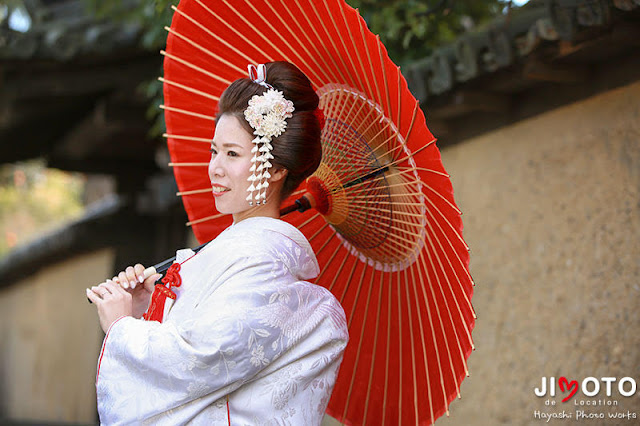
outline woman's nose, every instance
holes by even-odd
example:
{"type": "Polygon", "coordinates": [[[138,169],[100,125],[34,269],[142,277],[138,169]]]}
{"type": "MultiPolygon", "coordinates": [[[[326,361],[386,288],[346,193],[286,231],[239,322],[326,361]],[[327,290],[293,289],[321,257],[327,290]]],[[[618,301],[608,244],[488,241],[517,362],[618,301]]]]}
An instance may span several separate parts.
{"type": "Polygon", "coordinates": [[[224,174],[224,168],[222,167],[221,160],[219,160],[219,155],[212,155],[212,157],[209,163],[208,171],[210,176],[223,176],[224,174]]]}

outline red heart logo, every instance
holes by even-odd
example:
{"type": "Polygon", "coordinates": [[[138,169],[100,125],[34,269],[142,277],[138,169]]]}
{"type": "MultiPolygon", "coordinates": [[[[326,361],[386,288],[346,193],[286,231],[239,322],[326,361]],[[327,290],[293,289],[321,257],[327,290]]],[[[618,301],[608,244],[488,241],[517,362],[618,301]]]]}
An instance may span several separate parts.
{"type": "Polygon", "coordinates": [[[572,380],[570,383],[566,377],[560,377],[558,381],[559,386],[562,392],[569,391],[570,391],[569,395],[561,401],[565,402],[567,401],[575,395],[578,389],[578,383],[576,380],[572,380]]]}

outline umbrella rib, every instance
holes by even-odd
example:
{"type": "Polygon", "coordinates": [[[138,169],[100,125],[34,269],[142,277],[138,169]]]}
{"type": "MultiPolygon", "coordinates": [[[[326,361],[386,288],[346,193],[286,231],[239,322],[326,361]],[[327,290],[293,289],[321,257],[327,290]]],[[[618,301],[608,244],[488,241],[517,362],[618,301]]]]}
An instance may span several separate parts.
{"type": "MultiPolygon", "coordinates": [[[[359,25],[360,33],[362,37],[363,45],[367,46],[366,34],[362,27],[363,19],[358,19],[359,25]]],[[[371,55],[368,48],[364,48],[365,52],[366,53],[369,67],[368,70],[370,71],[374,69],[374,67],[371,59],[371,55]]],[[[376,103],[381,104],[381,99],[382,99],[380,91],[377,84],[373,84],[377,96],[376,99],[376,103]]],[[[373,76],[375,79],[375,74],[373,71],[373,76]]],[[[370,86],[368,90],[371,90],[370,86]]],[[[384,109],[383,112],[384,114],[384,109]]]]}
{"type": "Polygon", "coordinates": [[[409,328],[411,351],[412,370],[413,376],[413,399],[416,418],[416,424],[418,424],[418,413],[417,408],[418,404],[417,399],[417,378],[415,354],[415,348],[413,336],[414,336],[413,327],[411,304],[411,299],[409,295],[409,281],[407,272],[405,271],[401,272],[405,279],[404,285],[405,289],[407,304],[407,308],[409,321],[409,328]]]}
{"type": "MultiPolygon", "coordinates": [[[[443,327],[443,320],[436,302],[436,296],[433,289],[434,285],[429,281],[429,286],[434,303],[440,319],[443,336],[445,340],[445,346],[447,350],[451,371],[454,378],[456,390],[459,398],[460,396],[458,380],[456,375],[449,346],[448,338],[443,327]]],[[[456,332],[454,334],[466,374],[468,375],[468,369],[461,346],[457,331],[455,329],[453,320],[450,309],[446,309],[453,328],[456,332]]],[[[428,242],[434,255],[445,278],[450,288],[451,285],[443,265],[440,261],[440,256],[435,255],[436,253],[435,247],[432,240],[429,238],[428,242]]],[[[436,273],[436,281],[444,302],[447,300],[444,294],[441,282],[436,273]]],[[[448,405],[449,405],[447,393],[444,386],[444,383],[442,383],[445,407],[446,407],[448,416],[448,405]]],[[[437,271],[430,253],[428,256],[432,271],[437,271]]],[[[463,316],[461,314],[461,321],[464,325],[464,329],[468,329],[463,316]]],[[[451,294],[455,301],[456,305],[459,308],[455,294],[451,290],[451,294]]],[[[422,258],[423,268],[427,268],[426,262],[424,258],[422,258]]],[[[440,362],[437,362],[442,375],[442,366],[440,362]]],[[[441,252],[444,256],[444,251],[441,246],[441,252]]],[[[439,352],[437,352],[438,358],[439,360],[439,352]]],[[[423,295],[426,299],[426,294],[423,295]]]]}
{"type": "MultiPolygon", "coordinates": [[[[412,132],[415,121],[419,108],[419,101],[416,100],[414,106],[412,117],[409,127],[406,134],[403,141],[408,141],[410,137],[411,132],[412,132]]],[[[406,142],[403,144],[406,145],[406,142]]]]}
{"type": "Polygon", "coordinates": [[[416,167],[412,168],[419,171],[429,172],[432,173],[437,174],[446,178],[450,178],[450,175],[447,173],[440,171],[432,169],[421,167],[416,167]]]}
{"type": "MultiPolygon", "coordinates": [[[[434,143],[435,143],[436,139],[434,137],[431,141],[414,151],[409,153],[408,155],[404,157],[382,165],[372,170],[367,170],[368,174],[372,174],[384,169],[385,168],[389,168],[408,160],[410,158],[415,157],[419,153],[434,143]]],[[[358,178],[352,180],[359,179],[367,175],[363,175],[358,178]]],[[[353,186],[359,185],[358,183],[353,186]]]]}
{"type": "MultiPolygon", "coordinates": [[[[331,292],[336,282],[337,278],[340,274],[349,256],[344,256],[341,264],[338,270],[334,276],[332,281],[331,282],[327,287],[331,292]]],[[[319,282],[322,277],[327,269],[324,269],[320,274],[317,279],[319,282]]],[[[336,249],[336,253],[344,246],[341,244],[339,245],[338,245],[336,249]]],[[[335,252],[334,254],[331,259],[335,256],[335,252]]]]}
{"type": "MultiPolygon", "coordinates": [[[[455,303],[456,308],[460,319],[463,324],[469,343],[474,350],[475,348],[471,335],[471,331],[465,319],[452,286],[452,283],[447,279],[447,283],[449,291],[455,303]]],[[[458,282],[458,283],[462,290],[465,299],[472,313],[473,313],[473,309],[469,300],[468,299],[466,291],[462,287],[462,283],[458,282]]],[[[460,347],[461,353],[461,357],[465,366],[465,370],[468,375],[468,371],[466,367],[466,361],[460,347]]],[[[428,221],[427,225],[433,234],[435,235],[435,232],[431,226],[431,225],[428,221]]],[[[450,263],[451,270],[455,272],[455,268],[450,263]]],[[[429,237],[429,244],[433,246],[433,244],[429,237]]],[[[444,268],[441,264],[441,269],[444,273],[444,268]]],[[[441,251],[444,252],[444,250],[441,246],[441,251]]],[[[475,313],[473,316],[475,317],[475,313]]]]}
{"type": "Polygon", "coordinates": [[[194,190],[182,191],[176,193],[177,196],[185,196],[199,194],[212,192],[212,188],[210,187],[208,188],[198,189],[194,190]]]}
{"type": "MultiPolygon", "coordinates": [[[[280,50],[278,46],[274,43],[260,31],[255,31],[255,34],[259,35],[270,47],[277,51],[278,54],[288,61],[292,62],[285,53],[280,50]]],[[[231,10],[247,25],[251,28],[255,28],[255,24],[250,23],[245,16],[237,11],[227,0],[223,0],[227,7],[231,10]]],[[[266,22],[264,18],[260,13],[256,12],[261,19],[266,22]]],[[[254,43],[249,44],[256,45],[255,41],[254,43]]],[[[266,26],[270,26],[268,22],[266,26]]],[[[249,3],[250,7],[252,5],[249,3]]]]}
{"type": "MultiPolygon", "coordinates": [[[[352,279],[358,264],[359,264],[357,257],[355,260],[354,258],[353,266],[346,281],[346,285],[339,299],[340,303],[343,304],[346,293],[348,290],[352,279]]],[[[349,327],[350,326],[350,322],[349,321],[348,326],[349,327]]],[[[337,279],[337,274],[336,277],[337,279]]]]}
{"type": "Polygon", "coordinates": [[[164,133],[162,136],[166,138],[185,140],[196,142],[200,142],[210,144],[212,140],[209,138],[195,137],[193,136],[181,135],[164,133]]]}
{"type": "MultiPolygon", "coordinates": [[[[179,9],[172,5],[172,9],[184,17],[217,41],[221,43],[230,50],[242,57],[250,63],[254,61],[246,55],[246,54],[236,47],[221,37],[220,37],[198,21],[179,9]]],[[[196,0],[199,5],[209,11],[211,15],[215,17],[218,21],[223,23],[228,27],[232,28],[231,26],[227,25],[225,21],[218,16],[201,3],[200,1],[196,0]]],[[[244,72],[244,70],[240,70],[240,72],[244,72]]],[[[240,69],[237,66],[236,69],[240,69]]],[[[226,84],[230,84],[230,82],[226,84]]]]}
{"type": "MultiPolygon", "coordinates": [[[[396,214],[411,217],[423,218],[425,214],[413,214],[409,212],[403,212],[394,210],[393,212],[394,216],[396,214]]],[[[380,209],[373,207],[366,207],[365,205],[361,205],[357,207],[359,209],[373,211],[379,211],[380,209]]],[[[422,206],[425,204],[419,204],[416,206],[422,206]]]]}
{"type": "MultiPolygon", "coordinates": [[[[380,176],[374,178],[364,179],[360,177],[361,181],[350,186],[348,189],[350,191],[357,187],[362,186],[368,183],[373,183],[377,182],[381,180],[386,180],[390,178],[404,174],[413,171],[412,169],[408,169],[403,171],[397,171],[390,173],[385,172],[380,174],[380,176]]],[[[384,185],[385,188],[393,187],[394,184],[390,185],[384,185]]],[[[342,188],[336,189],[341,191],[342,188]]],[[[425,183],[421,179],[420,182],[425,183]]],[[[366,188],[362,190],[366,192],[366,188]]],[[[373,172],[367,174],[376,173],[375,172],[373,172]]],[[[397,185],[403,185],[402,183],[397,185]]],[[[353,180],[357,180],[357,178],[353,180]]]]}
{"type": "MultiPolygon", "coordinates": [[[[395,184],[385,185],[381,187],[385,189],[400,187],[411,186],[418,186],[419,184],[424,185],[424,181],[417,179],[419,180],[407,181],[395,184]]],[[[352,188],[356,186],[356,185],[348,188],[344,190],[350,194],[355,194],[365,192],[371,192],[372,188],[360,188],[352,191],[352,188]]],[[[408,194],[417,195],[419,194],[424,196],[423,192],[417,191],[419,192],[407,193],[408,194]]],[[[368,182],[372,183],[373,179],[368,182]]],[[[397,176],[401,173],[396,173],[397,176]]],[[[393,195],[398,195],[397,193],[393,195]]]]}
{"type": "MultiPolygon", "coordinates": [[[[389,293],[387,299],[387,307],[388,311],[387,318],[387,328],[386,351],[385,376],[384,382],[383,393],[383,401],[387,402],[389,373],[391,338],[391,328],[392,296],[391,285],[386,288],[389,288],[389,293]]],[[[386,424],[386,408],[387,404],[383,402],[382,424],[386,424]]],[[[391,284],[391,277],[389,280],[390,284],[391,284]]]]}
{"type": "Polygon", "coordinates": [[[315,213],[315,214],[311,216],[311,217],[301,224],[296,227],[300,230],[311,222],[315,219],[320,216],[320,213],[316,212],[315,213]]]}
{"type": "MultiPolygon", "coordinates": [[[[458,255],[457,251],[453,246],[450,240],[446,235],[444,231],[440,226],[431,211],[428,210],[429,215],[434,222],[438,224],[438,228],[445,237],[451,249],[455,254],[458,261],[460,265],[465,272],[469,280],[473,285],[473,282],[467,268],[464,264],[462,260],[458,255]]],[[[467,296],[466,291],[463,291],[464,296],[468,306],[473,315],[474,319],[476,316],[473,308],[471,302],[467,296]]],[[[435,235],[435,231],[431,228],[431,222],[427,221],[429,227],[432,231],[435,235]]],[[[457,307],[461,317],[463,317],[460,307],[457,307]]],[[[471,334],[469,329],[467,335],[471,340],[471,334]]],[[[458,283],[462,288],[462,283],[458,282],[458,283]]],[[[450,287],[452,294],[454,293],[450,285],[450,287]]],[[[456,269],[451,265],[453,270],[456,269]]],[[[471,342],[471,343],[473,347],[473,343],[471,342]]]]}
{"type": "MultiPolygon", "coordinates": [[[[458,381],[453,364],[451,353],[449,349],[448,337],[444,330],[443,324],[444,322],[440,313],[436,299],[436,295],[433,288],[434,286],[428,276],[426,277],[429,282],[428,288],[429,287],[434,304],[438,312],[438,316],[441,322],[441,330],[445,340],[448,354],[450,367],[455,381],[455,385],[459,397],[459,386],[458,381]]],[[[461,360],[463,364],[466,373],[468,376],[468,370],[457,331],[454,326],[453,318],[451,313],[451,309],[446,309],[452,327],[455,331],[454,334],[459,351],[461,360]]],[[[443,302],[447,302],[440,280],[436,280],[443,302]]],[[[430,270],[435,271],[436,269],[433,263],[433,260],[430,254],[428,254],[429,262],[431,266],[430,270]]],[[[421,256],[421,262],[424,269],[428,269],[424,256],[421,256]]],[[[428,241],[435,254],[435,248],[431,240],[428,241]]],[[[426,301],[427,296],[424,288],[421,288],[426,301]]],[[[447,276],[441,264],[440,266],[443,273],[447,276]]],[[[461,315],[462,322],[466,327],[466,323],[461,315]]],[[[443,386],[443,393],[446,399],[446,393],[443,386]]],[[[448,401],[445,401],[445,405],[448,405],[448,401]]],[[[452,291],[452,295],[455,299],[455,296],[452,291]]],[[[425,252],[428,252],[425,247],[425,252]]],[[[448,308],[448,303],[446,305],[448,308]]]]}
{"type": "MultiPolygon", "coordinates": [[[[302,59],[298,53],[298,55],[307,71],[312,73],[315,81],[319,82],[323,82],[323,79],[316,74],[316,70],[321,70],[323,69],[315,60],[314,56],[310,54],[309,50],[307,49],[306,44],[301,41],[296,32],[289,27],[288,23],[284,21],[280,13],[278,13],[270,2],[265,3],[277,17],[282,25],[289,30],[289,34],[297,41],[297,46],[300,46],[305,52],[313,61],[316,67],[310,67],[307,62],[302,59]]],[[[297,50],[290,46],[286,40],[285,42],[291,51],[295,52],[297,50]]],[[[297,20],[294,17],[293,19],[297,24],[297,20]]],[[[301,33],[306,34],[306,31],[301,31],[301,33]]],[[[286,10],[290,12],[285,6],[286,10]]],[[[320,85],[317,83],[316,87],[320,85]]]]}
{"type": "MultiPolygon", "coordinates": [[[[422,321],[422,315],[419,314],[418,297],[418,293],[416,287],[416,278],[414,268],[411,267],[412,285],[416,307],[420,331],[420,335],[422,346],[422,351],[427,383],[431,383],[430,374],[427,356],[427,350],[424,338],[425,331],[422,321]]],[[[423,295],[423,296],[431,331],[433,344],[436,354],[436,365],[440,362],[437,344],[433,328],[433,324],[426,294],[423,295]]],[[[428,394],[427,400],[429,401],[430,420],[434,420],[434,415],[433,402],[431,396],[431,388],[428,384],[427,388],[428,394]]],[[[425,285],[421,271],[418,267],[419,276],[422,290],[425,285]]],[[[446,394],[443,386],[443,394],[446,394]]],[[[409,298],[408,290],[407,288],[407,295],[409,298]]],[[[442,383],[442,373],[441,375],[441,385],[442,383]]],[[[417,410],[416,412],[416,417],[418,418],[417,410]]]]}
{"type": "MultiPolygon", "coordinates": [[[[449,226],[450,229],[454,231],[454,233],[465,248],[466,250],[470,250],[468,246],[460,234],[460,231],[456,229],[446,216],[438,209],[430,198],[426,193],[425,198],[434,210],[436,210],[449,226]]],[[[426,187],[441,198],[447,201],[443,196],[434,190],[429,187],[426,187]]],[[[453,207],[457,214],[462,214],[461,213],[454,204],[453,207]]],[[[447,203],[450,205],[451,207],[451,203],[447,203]]]]}
{"type": "MultiPolygon", "coordinates": [[[[392,111],[391,100],[390,100],[388,83],[387,80],[386,68],[383,57],[382,52],[382,44],[379,35],[375,35],[378,41],[378,53],[380,60],[381,66],[383,73],[383,79],[385,90],[387,105],[388,116],[391,117],[392,111]]],[[[395,123],[399,126],[399,121],[395,123]]]]}
{"type": "Polygon", "coordinates": [[[175,86],[186,91],[202,96],[217,102],[219,101],[219,97],[196,89],[192,87],[188,86],[166,79],[162,77],[159,77],[158,80],[162,82],[170,85],[175,86]]]}
{"type": "Polygon", "coordinates": [[[159,108],[164,109],[168,111],[180,113],[191,116],[208,120],[213,121],[215,121],[215,117],[202,114],[187,110],[173,107],[172,106],[164,105],[160,105],[159,108]]]}
{"type": "MultiPolygon", "coordinates": [[[[321,43],[327,55],[331,60],[334,66],[329,68],[332,70],[337,70],[340,75],[342,81],[347,81],[347,78],[342,72],[342,70],[347,68],[342,59],[341,55],[332,54],[327,47],[325,43],[321,43]],[[343,64],[344,68],[339,67],[334,58],[336,56],[338,56],[343,64]]],[[[318,33],[315,27],[311,22],[306,14],[302,14],[305,18],[309,27],[313,32],[317,40],[322,40],[322,37],[318,33]]],[[[322,22],[322,21],[319,17],[315,2],[310,2],[311,7],[314,11],[317,18],[322,22]]],[[[300,5],[299,0],[295,0],[299,10],[303,10],[300,5]]],[[[330,39],[332,44],[335,52],[337,52],[336,46],[331,38],[330,39]]],[[[335,76],[334,75],[334,80],[339,81],[335,76]]],[[[346,74],[350,77],[349,73],[346,74]]]]}
{"type": "Polygon", "coordinates": [[[318,235],[328,227],[328,222],[324,222],[324,224],[309,238],[309,242],[310,241],[317,237],[317,235],[318,235]]]}
{"type": "MultiPolygon", "coordinates": [[[[332,263],[335,257],[340,250],[340,249],[344,247],[341,242],[338,242],[334,251],[327,262],[326,261],[326,265],[328,265],[332,263]]],[[[339,272],[335,274],[337,276],[344,266],[348,257],[349,256],[344,256],[342,262],[342,263],[338,270],[339,272]]],[[[317,278],[317,281],[320,282],[322,277],[324,273],[327,269],[323,269],[317,278]]],[[[330,286],[324,286],[327,287],[331,292],[333,287],[335,283],[335,277],[334,275],[334,280],[330,286]]]]}
{"type": "Polygon", "coordinates": [[[192,162],[194,163],[184,162],[171,162],[167,164],[170,167],[206,167],[210,164],[208,163],[198,163],[192,162]]]}
{"type": "MultiPolygon", "coordinates": [[[[316,43],[309,37],[308,32],[303,28],[298,19],[292,12],[292,8],[286,7],[284,0],[280,3],[284,6],[283,9],[287,11],[289,16],[296,25],[300,33],[304,35],[309,45],[311,45],[315,51],[315,55],[311,54],[306,47],[306,43],[298,42],[313,61],[318,69],[322,72],[325,78],[323,83],[323,85],[332,80],[324,71],[325,69],[329,69],[333,77],[333,80],[338,80],[333,73],[334,67],[331,67],[325,60],[324,56],[320,54],[319,50],[317,49],[317,45],[322,39],[318,37],[316,32],[316,43]],[[316,56],[322,58],[323,64],[319,64],[316,60],[316,56]]],[[[316,85],[317,88],[320,85],[316,85]]]]}
{"type": "MultiPolygon", "coordinates": [[[[210,15],[214,16],[217,20],[223,24],[232,31],[235,35],[239,37],[243,40],[248,44],[252,45],[252,47],[259,51],[259,53],[268,58],[271,57],[255,43],[251,42],[243,33],[233,26],[228,24],[227,20],[223,19],[219,16],[212,10],[199,0],[195,0],[197,4],[198,4],[207,11],[210,15]]],[[[245,55],[237,49],[232,47],[233,50],[241,56],[245,57],[245,58],[249,63],[253,63],[254,60],[245,55]]]]}
{"type": "MultiPolygon", "coordinates": [[[[450,201],[440,193],[428,185],[424,185],[424,187],[428,189],[433,193],[439,197],[441,199],[448,205],[459,215],[463,214],[462,213],[457,207],[455,204],[450,201]]],[[[426,198],[428,198],[428,194],[424,194],[426,198]]]]}
{"type": "Polygon", "coordinates": [[[242,72],[242,70],[234,64],[224,59],[203,46],[180,33],[173,29],[169,27],[165,27],[165,30],[171,34],[181,39],[193,47],[212,57],[217,61],[219,61],[227,66],[237,72],[242,72]]]}
{"type": "Polygon", "coordinates": [[[398,305],[398,326],[399,346],[398,346],[400,354],[399,355],[399,368],[398,375],[399,379],[398,398],[398,404],[399,408],[398,413],[398,425],[402,425],[401,417],[403,412],[402,408],[403,396],[403,375],[404,371],[403,364],[403,348],[402,330],[404,329],[402,319],[402,308],[401,285],[401,279],[400,277],[401,273],[397,273],[398,305]]]}
{"type": "MultiPolygon", "coordinates": [[[[355,48],[356,44],[353,35],[353,31],[347,31],[349,35],[351,41],[351,45],[354,49],[356,57],[360,66],[361,73],[356,73],[359,82],[361,86],[361,90],[365,91],[364,90],[364,86],[360,77],[361,74],[367,86],[367,93],[372,93],[369,83],[368,79],[365,78],[366,74],[366,70],[362,62],[359,52],[355,48]]],[[[349,28],[346,18],[345,13],[345,8],[340,8],[343,22],[346,28],[349,28]]],[[[361,26],[361,21],[362,19],[358,13],[355,11],[357,15],[355,19],[358,21],[359,26],[361,26]]],[[[355,63],[353,66],[354,70],[356,69],[355,63]]],[[[345,42],[341,39],[343,46],[345,42]]],[[[350,58],[353,55],[349,55],[350,58]]],[[[345,45],[345,50],[347,50],[346,47],[345,45]]]]}
{"type": "Polygon", "coordinates": [[[208,71],[192,63],[177,56],[170,54],[163,50],[161,50],[160,53],[171,60],[182,64],[203,74],[214,79],[219,81],[224,84],[228,85],[232,82],[208,71]]]}
{"type": "MultiPolygon", "coordinates": [[[[326,240],[318,249],[313,251],[315,251],[317,258],[333,239],[336,235],[336,233],[332,232],[326,240]]],[[[331,264],[331,260],[333,260],[333,256],[328,263],[327,261],[327,264],[331,264]]]]}
{"type": "MultiPolygon", "coordinates": [[[[355,72],[355,67],[351,59],[351,55],[344,42],[340,36],[341,43],[345,53],[351,64],[351,68],[347,67],[347,66],[343,59],[344,55],[339,53],[339,49],[337,48],[333,37],[329,37],[329,41],[330,40],[338,57],[342,63],[345,70],[352,72],[346,72],[350,77],[355,73],[361,88],[361,84],[359,74],[355,72]]],[[[327,3],[323,2],[328,13],[330,19],[337,34],[341,34],[337,26],[336,21],[333,14],[329,11],[327,7],[327,3]]],[[[351,79],[352,85],[358,87],[352,77],[351,79]]],[[[322,21],[318,15],[316,9],[316,15],[321,23],[322,21]]],[[[315,11],[315,2],[311,2],[313,7],[315,11]]]]}
{"type": "MultiPolygon", "coordinates": [[[[257,16],[261,18],[266,25],[290,50],[290,51],[295,52],[295,50],[289,43],[273,26],[267,19],[265,19],[264,15],[257,10],[250,0],[246,0],[245,2],[254,12],[257,16]]],[[[289,62],[293,62],[284,52],[277,48],[275,46],[273,42],[269,41],[270,45],[275,49],[289,62]]],[[[301,61],[308,70],[312,70],[312,68],[308,66],[304,60],[298,56],[301,61]]]]}
{"type": "MultiPolygon", "coordinates": [[[[419,191],[414,192],[398,193],[391,193],[385,196],[390,198],[393,197],[416,196],[420,195],[425,196],[425,194],[419,191]]],[[[371,195],[361,195],[351,194],[349,198],[353,200],[371,199],[371,195]]],[[[404,202],[400,202],[394,201],[389,202],[379,201],[382,203],[389,204],[404,205],[404,202]]],[[[360,203],[360,201],[356,201],[356,203],[360,203]]]]}
{"type": "Polygon", "coordinates": [[[185,226],[192,226],[196,224],[202,223],[206,221],[214,220],[227,215],[228,214],[224,214],[220,213],[221,214],[217,214],[198,219],[191,221],[187,222],[185,226]]]}
{"type": "MultiPolygon", "coordinates": [[[[358,80],[360,90],[364,90],[364,84],[362,84],[362,80],[360,79],[360,75],[355,64],[351,58],[354,56],[358,57],[360,59],[359,53],[354,48],[353,52],[349,51],[346,44],[342,37],[340,37],[340,41],[345,52],[347,52],[347,57],[356,76],[358,80]]],[[[330,14],[331,22],[332,22],[337,34],[341,34],[342,33],[338,30],[338,26],[333,14],[330,14]]],[[[347,31],[351,40],[351,47],[355,46],[351,32],[352,31],[347,31]]],[[[342,21],[345,22],[346,20],[344,14],[344,8],[340,8],[342,13],[342,21]]],[[[347,28],[350,27],[346,23],[347,28]]]]}
{"type": "MultiPolygon", "coordinates": [[[[367,297],[365,305],[365,311],[362,324],[354,363],[355,367],[353,370],[344,410],[344,417],[346,417],[346,412],[348,411],[348,407],[351,400],[351,396],[359,364],[359,360],[363,344],[364,334],[366,329],[366,325],[370,304],[370,300],[373,287],[373,281],[375,274],[372,274],[372,281],[368,287],[367,297]]],[[[351,311],[348,323],[348,328],[350,328],[354,313],[355,313],[357,304],[367,268],[363,267],[356,294],[353,308],[351,311]]]]}
{"type": "MultiPolygon", "coordinates": [[[[380,281],[378,285],[378,301],[376,313],[376,322],[374,330],[374,338],[372,354],[371,367],[369,371],[369,374],[367,390],[365,401],[363,424],[367,423],[366,421],[368,413],[368,409],[372,385],[374,368],[376,364],[376,359],[378,339],[378,334],[382,301],[382,292],[384,285],[384,272],[380,270],[380,281]]],[[[373,286],[374,274],[372,274],[372,279],[371,286],[373,286]]]]}

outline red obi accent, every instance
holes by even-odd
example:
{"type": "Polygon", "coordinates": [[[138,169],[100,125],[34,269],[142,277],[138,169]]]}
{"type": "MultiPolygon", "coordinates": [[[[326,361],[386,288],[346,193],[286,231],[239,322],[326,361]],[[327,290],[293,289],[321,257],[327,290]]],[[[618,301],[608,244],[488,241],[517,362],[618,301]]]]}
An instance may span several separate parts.
{"type": "Polygon", "coordinates": [[[165,277],[161,281],[162,283],[167,284],[169,288],[173,287],[177,287],[181,286],[182,282],[181,278],[179,274],[181,267],[180,263],[175,262],[171,265],[167,271],[165,277]]]}
{"type": "Polygon", "coordinates": [[[168,298],[175,300],[177,296],[171,289],[171,287],[178,287],[182,284],[179,272],[181,267],[179,263],[173,263],[162,280],[162,284],[156,284],[151,298],[151,302],[147,311],[143,316],[144,320],[162,322],[164,314],[164,309],[167,297],[168,298]]]}

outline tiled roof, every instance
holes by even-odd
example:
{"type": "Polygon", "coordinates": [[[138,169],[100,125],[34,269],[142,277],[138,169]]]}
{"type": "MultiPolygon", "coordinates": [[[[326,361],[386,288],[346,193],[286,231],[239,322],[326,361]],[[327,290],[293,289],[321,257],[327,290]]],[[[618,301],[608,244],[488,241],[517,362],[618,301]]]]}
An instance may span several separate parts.
{"type": "Polygon", "coordinates": [[[592,78],[590,66],[619,57],[638,55],[640,44],[640,0],[531,0],[528,4],[496,19],[482,30],[460,36],[454,43],[436,48],[430,56],[409,65],[402,70],[412,92],[419,100],[429,120],[446,133],[446,121],[477,112],[504,112],[510,108],[514,94],[540,87],[545,84],[583,83],[592,78]]]}

